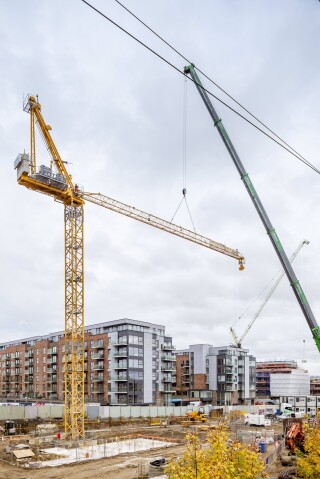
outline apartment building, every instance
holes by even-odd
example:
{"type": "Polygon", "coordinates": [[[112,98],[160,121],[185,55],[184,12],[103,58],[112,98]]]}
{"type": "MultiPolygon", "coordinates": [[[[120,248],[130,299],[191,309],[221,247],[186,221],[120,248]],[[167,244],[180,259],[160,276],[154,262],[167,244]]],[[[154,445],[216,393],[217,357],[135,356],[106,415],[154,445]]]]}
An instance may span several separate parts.
{"type": "MultiPolygon", "coordinates": [[[[165,336],[165,326],[128,319],[122,319],[92,325],[85,327],[85,400],[116,404],[170,404],[175,380],[175,357],[172,353],[174,349],[171,337],[165,336]]],[[[64,335],[62,331],[43,336],[38,336],[0,344],[0,395],[4,398],[22,398],[31,397],[64,400],[64,335]]]]}
{"type": "Polygon", "coordinates": [[[176,389],[177,395],[184,399],[198,399],[204,402],[221,405],[243,404],[254,400],[256,387],[255,380],[255,358],[249,354],[248,350],[231,346],[219,347],[214,347],[209,344],[192,345],[186,350],[177,351],[176,356],[176,389]]]}

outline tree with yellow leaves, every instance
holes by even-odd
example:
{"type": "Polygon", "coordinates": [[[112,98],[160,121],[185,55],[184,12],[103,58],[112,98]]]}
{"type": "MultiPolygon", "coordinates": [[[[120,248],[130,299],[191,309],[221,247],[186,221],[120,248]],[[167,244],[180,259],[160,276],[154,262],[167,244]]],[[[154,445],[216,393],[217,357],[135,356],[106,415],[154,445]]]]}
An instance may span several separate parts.
{"type": "Polygon", "coordinates": [[[202,445],[198,435],[194,434],[188,435],[186,449],[181,458],[171,461],[166,469],[166,473],[170,479],[254,479],[266,477],[264,472],[265,466],[264,462],[254,450],[248,446],[237,442],[233,442],[229,440],[229,435],[225,425],[221,425],[216,429],[208,433],[207,440],[202,445]]]}
{"type": "Polygon", "coordinates": [[[303,445],[305,453],[303,454],[300,453],[297,460],[297,472],[299,477],[306,479],[320,479],[320,416],[318,413],[318,417],[313,426],[304,425],[304,432],[305,436],[303,445]]]}

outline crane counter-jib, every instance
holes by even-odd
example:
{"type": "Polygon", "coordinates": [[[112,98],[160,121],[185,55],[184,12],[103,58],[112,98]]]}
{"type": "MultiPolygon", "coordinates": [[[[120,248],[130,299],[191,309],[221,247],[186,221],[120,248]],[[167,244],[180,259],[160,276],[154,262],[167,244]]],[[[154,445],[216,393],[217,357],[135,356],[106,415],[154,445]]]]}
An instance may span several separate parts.
{"type": "Polygon", "coordinates": [[[225,245],[187,229],[148,213],[108,197],[99,193],[91,193],[85,192],[80,195],[84,200],[101,206],[144,223],[172,234],[183,238],[200,245],[238,260],[240,270],[244,270],[244,256],[237,250],[230,248],[225,245]]]}

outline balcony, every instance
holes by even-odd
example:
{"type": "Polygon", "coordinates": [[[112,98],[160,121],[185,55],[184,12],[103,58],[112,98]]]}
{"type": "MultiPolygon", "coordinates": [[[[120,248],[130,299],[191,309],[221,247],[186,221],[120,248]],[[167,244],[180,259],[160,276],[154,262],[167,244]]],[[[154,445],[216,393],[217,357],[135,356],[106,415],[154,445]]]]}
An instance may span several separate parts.
{"type": "Polygon", "coordinates": [[[112,388],[108,390],[110,391],[110,392],[118,394],[126,394],[128,393],[127,388],[112,388]]]}
{"type": "Polygon", "coordinates": [[[172,383],[172,377],[170,376],[166,376],[168,377],[164,377],[160,380],[164,383],[172,383]]]}
{"type": "Polygon", "coordinates": [[[56,373],[57,372],[56,369],[51,368],[53,367],[47,367],[47,373],[49,374],[56,373]]]}
{"type": "Polygon", "coordinates": [[[49,378],[51,377],[47,378],[47,383],[57,383],[57,377],[55,378],[51,378],[53,377],[49,378]]]}
{"type": "Polygon", "coordinates": [[[47,360],[47,364],[57,364],[57,359],[49,358],[47,360]]]}
{"type": "Polygon", "coordinates": [[[169,361],[174,362],[176,361],[176,357],[172,355],[164,355],[161,357],[162,361],[169,361]]]}
{"type": "Polygon", "coordinates": [[[95,386],[94,388],[90,390],[91,394],[95,394],[104,393],[104,391],[103,387],[95,386]]]}
{"type": "Polygon", "coordinates": [[[56,399],[57,401],[58,397],[57,393],[51,393],[53,394],[49,394],[49,398],[50,400],[55,399],[56,399]]]}
{"type": "Polygon", "coordinates": [[[109,341],[108,345],[113,346],[119,346],[119,347],[123,346],[127,346],[128,343],[127,340],[119,339],[117,340],[115,340],[109,341]]]}
{"type": "Polygon", "coordinates": [[[128,355],[127,351],[117,351],[113,353],[112,356],[114,358],[123,357],[127,357],[128,355]]]}
{"type": "Polygon", "coordinates": [[[103,382],[104,380],[104,379],[103,375],[95,375],[97,376],[92,376],[91,378],[91,382],[103,382]]]}
{"type": "MultiPolygon", "coordinates": [[[[117,369],[115,370],[122,369],[126,369],[128,368],[128,364],[127,360],[121,359],[120,359],[113,365],[112,363],[110,369],[117,369]]],[[[127,373],[122,373],[125,374],[127,373]]]]}
{"type": "Polygon", "coordinates": [[[92,370],[104,370],[104,365],[103,363],[99,364],[101,363],[97,364],[96,364],[91,367],[92,370]]]}
{"type": "Polygon", "coordinates": [[[99,341],[95,341],[91,343],[91,349],[104,349],[104,347],[103,343],[99,343],[99,341]]]}
{"type": "Polygon", "coordinates": [[[171,344],[165,343],[161,345],[161,350],[168,351],[173,351],[175,350],[175,346],[174,346],[171,344]]]}
{"type": "Polygon", "coordinates": [[[165,366],[163,366],[161,367],[161,371],[166,372],[175,372],[175,368],[173,366],[169,365],[165,366]]]}
{"type": "Polygon", "coordinates": [[[109,382],[110,380],[112,381],[125,382],[129,379],[125,376],[121,376],[118,375],[109,377],[109,382]]]}
{"type": "Polygon", "coordinates": [[[11,382],[14,384],[22,384],[22,377],[20,376],[15,376],[14,380],[13,378],[11,382]]]}
{"type": "Polygon", "coordinates": [[[56,386],[50,385],[48,385],[47,388],[47,392],[52,393],[57,393],[57,389],[56,386]]]}
{"type": "Polygon", "coordinates": [[[91,358],[93,360],[103,360],[104,356],[104,355],[100,353],[96,353],[92,355],[91,358]]]}
{"type": "Polygon", "coordinates": [[[172,388],[168,389],[170,388],[167,388],[163,391],[161,391],[165,394],[171,394],[176,392],[176,390],[172,388]]]}

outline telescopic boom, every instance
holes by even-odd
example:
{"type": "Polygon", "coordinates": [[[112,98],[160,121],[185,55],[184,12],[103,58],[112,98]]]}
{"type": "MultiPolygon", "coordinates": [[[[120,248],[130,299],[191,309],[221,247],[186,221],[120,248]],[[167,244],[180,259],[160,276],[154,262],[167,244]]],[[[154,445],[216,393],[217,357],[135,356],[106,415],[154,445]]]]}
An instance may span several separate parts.
{"type": "Polygon", "coordinates": [[[238,171],[246,189],[259,215],[278,257],[287,276],[299,304],[306,319],[320,353],[320,329],[313,314],[306,297],[280,241],[280,240],[273,226],[251,181],[223,125],[221,120],[212,104],[212,103],[200,80],[193,64],[191,64],[185,68],[185,74],[189,74],[194,82],[200,95],[203,100],[208,111],[213,121],[214,125],[217,129],[238,171]]]}

